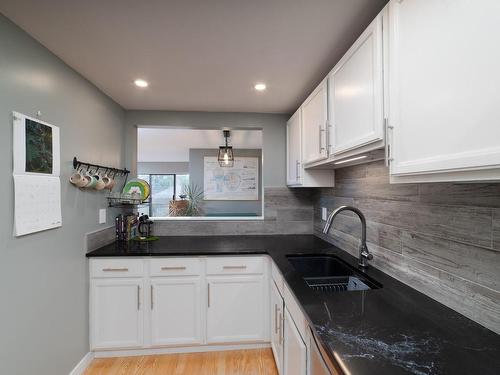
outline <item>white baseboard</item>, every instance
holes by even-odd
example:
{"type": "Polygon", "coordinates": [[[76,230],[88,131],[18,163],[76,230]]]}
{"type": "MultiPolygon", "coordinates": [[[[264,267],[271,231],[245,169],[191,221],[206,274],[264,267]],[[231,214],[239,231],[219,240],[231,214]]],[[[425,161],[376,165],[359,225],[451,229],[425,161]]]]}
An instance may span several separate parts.
{"type": "MultiPolygon", "coordinates": [[[[243,350],[246,349],[255,349],[270,348],[270,343],[250,343],[248,344],[216,345],[201,345],[185,347],[176,347],[154,348],[136,349],[114,350],[102,350],[93,352],[94,358],[104,358],[132,356],[155,355],[169,354],[186,353],[208,352],[215,351],[243,350]]],[[[74,375],[73,373],[69,375],[74,375]]]]}
{"type": "Polygon", "coordinates": [[[75,367],[70,373],[69,375],[80,375],[84,373],[87,368],[90,364],[94,357],[94,353],[92,352],[88,352],[75,367]]]}

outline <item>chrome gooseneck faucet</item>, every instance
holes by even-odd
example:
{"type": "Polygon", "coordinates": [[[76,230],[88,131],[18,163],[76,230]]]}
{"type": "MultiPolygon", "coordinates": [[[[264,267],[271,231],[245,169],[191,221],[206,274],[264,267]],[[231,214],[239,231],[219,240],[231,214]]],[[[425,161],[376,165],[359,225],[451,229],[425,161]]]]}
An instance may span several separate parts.
{"type": "Polygon", "coordinates": [[[340,212],[345,211],[351,211],[357,214],[361,222],[362,226],[362,232],[361,243],[359,249],[359,258],[358,265],[364,268],[368,267],[367,260],[373,259],[373,255],[369,251],[366,242],[366,220],[364,214],[357,208],[350,206],[341,206],[332,212],[329,216],[323,229],[323,234],[328,234],[331,227],[334,219],[340,212]]]}

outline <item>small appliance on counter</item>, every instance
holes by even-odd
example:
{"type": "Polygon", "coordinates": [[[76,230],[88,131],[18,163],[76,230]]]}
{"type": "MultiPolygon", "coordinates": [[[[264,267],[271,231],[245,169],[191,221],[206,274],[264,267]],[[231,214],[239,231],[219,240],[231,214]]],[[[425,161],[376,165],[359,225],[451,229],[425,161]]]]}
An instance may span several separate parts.
{"type": "Polygon", "coordinates": [[[123,214],[118,215],[115,219],[115,225],[116,241],[129,241],[138,236],[138,232],[139,222],[138,215],[133,213],[123,214]]]}
{"type": "Polygon", "coordinates": [[[138,240],[143,241],[145,241],[157,239],[157,237],[153,236],[152,233],[152,228],[153,222],[149,217],[148,215],[144,214],[139,217],[139,223],[138,228],[139,236],[138,240]]]}

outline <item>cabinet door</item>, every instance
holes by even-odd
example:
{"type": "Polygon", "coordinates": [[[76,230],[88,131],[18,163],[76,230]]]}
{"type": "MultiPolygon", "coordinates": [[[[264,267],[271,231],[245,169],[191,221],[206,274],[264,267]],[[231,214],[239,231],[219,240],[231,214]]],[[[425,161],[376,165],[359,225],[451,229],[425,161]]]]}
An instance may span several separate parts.
{"type": "Polygon", "coordinates": [[[406,0],[391,2],[389,10],[389,125],[393,127],[391,174],[395,176],[449,174],[443,178],[433,178],[437,181],[499,179],[500,155],[500,110],[498,91],[500,84],[500,48],[500,25],[497,18],[500,13],[500,2],[496,0],[485,0],[478,2],[466,0],[434,1],[406,0]]]}
{"type": "Polygon", "coordinates": [[[268,304],[264,303],[266,297],[264,275],[256,276],[219,276],[207,277],[207,343],[258,341],[265,340],[266,332],[265,327],[268,304]]]}
{"type": "Polygon", "coordinates": [[[288,311],[285,308],[284,331],[284,358],[283,375],[307,375],[307,348],[288,311]]]}
{"type": "Polygon", "coordinates": [[[327,149],[327,137],[326,133],[327,129],[327,81],[325,80],[320,84],[302,105],[302,128],[303,150],[303,163],[310,163],[328,158],[327,149]]]}
{"type": "Polygon", "coordinates": [[[201,322],[202,318],[201,309],[202,304],[201,285],[201,281],[200,277],[166,277],[164,278],[153,278],[150,283],[151,323],[152,332],[151,336],[153,345],[164,345],[197,344],[201,343],[202,339],[201,332],[201,322]]]}
{"type": "Polygon", "coordinates": [[[283,307],[283,300],[276,286],[272,280],[271,285],[271,345],[277,368],[280,375],[283,371],[283,307]]]}
{"type": "Polygon", "coordinates": [[[382,16],[381,13],[367,28],[334,68],[329,77],[329,118],[332,128],[330,141],[332,146],[332,151],[335,156],[343,153],[377,141],[384,141],[383,85],[382,16]]]}
{"type": "Polygon", "coordinates": [[[301,178],[301,149],[302,140],[301,139],[301,109],[299,108],[287,123],[287,185],[295,185],[300,184],[301,178]]]}
{"type": "Polygon", "coordinates": [[[91,349],[120,348],[142,347],[143,343],[143,279],[117,279],[95,279],[91,281],[91,297],[90,320],[92,328],[91,349]]]}

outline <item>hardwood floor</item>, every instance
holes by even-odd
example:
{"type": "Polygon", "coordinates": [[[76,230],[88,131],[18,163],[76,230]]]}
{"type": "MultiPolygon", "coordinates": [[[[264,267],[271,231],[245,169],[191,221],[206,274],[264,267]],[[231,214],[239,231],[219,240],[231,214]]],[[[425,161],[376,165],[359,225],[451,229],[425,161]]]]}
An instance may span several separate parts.
{"type": "Polygon", "coordinates": [[[271,349],[256,349],[254,350],[243,350],[197,353],[175,354],[144,356],[94,359],[83,375],[278,375],[271,349]]]}

